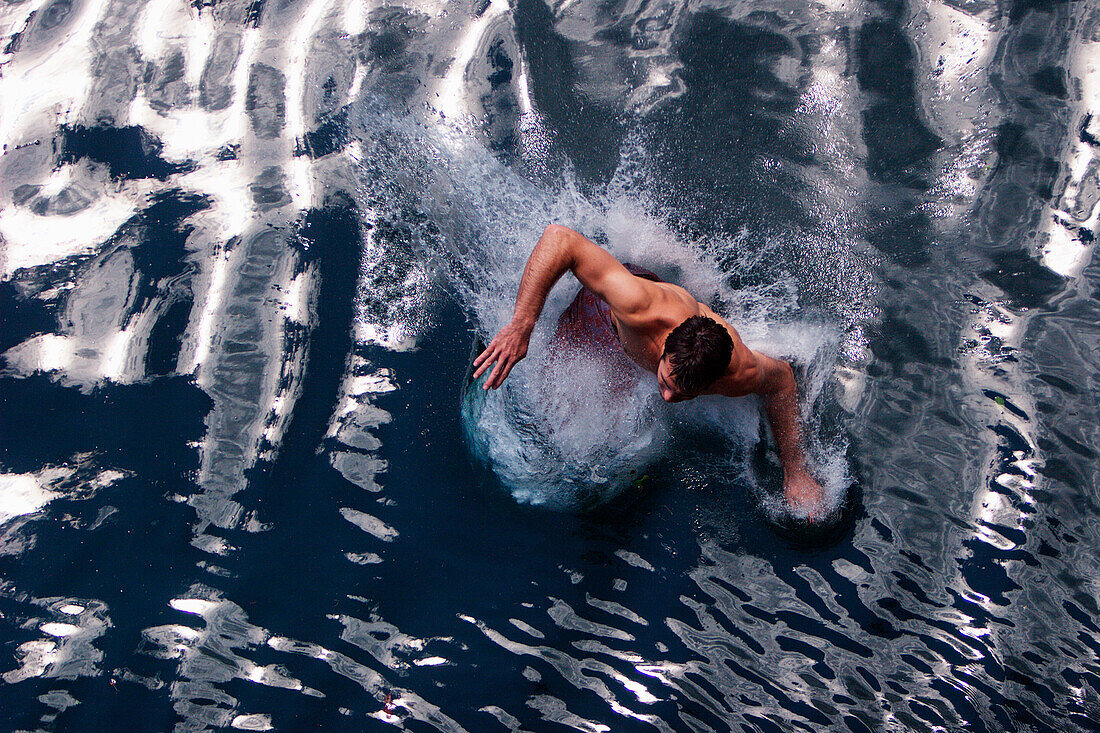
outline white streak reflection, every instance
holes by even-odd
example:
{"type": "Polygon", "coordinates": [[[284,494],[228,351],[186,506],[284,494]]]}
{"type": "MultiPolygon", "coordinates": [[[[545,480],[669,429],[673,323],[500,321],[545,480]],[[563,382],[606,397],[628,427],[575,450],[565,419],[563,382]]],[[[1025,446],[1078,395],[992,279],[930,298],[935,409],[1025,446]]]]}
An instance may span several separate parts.
{"type": "Polygon", "coordinates": [[[104,654],[97,644],[112,626],[106,603],[93,599],[47,598],[33,601],[35,605],[42,607],[45,618],[34,619],[27,625],[36,626],[43,637],[20,644],[14,652],[20,664],[18,668],[6,671],[0,676],[7,683],[12,684],[39,677],[72,680],[81,677],[96,677],[103,673],[100,667],[104,654]]]}

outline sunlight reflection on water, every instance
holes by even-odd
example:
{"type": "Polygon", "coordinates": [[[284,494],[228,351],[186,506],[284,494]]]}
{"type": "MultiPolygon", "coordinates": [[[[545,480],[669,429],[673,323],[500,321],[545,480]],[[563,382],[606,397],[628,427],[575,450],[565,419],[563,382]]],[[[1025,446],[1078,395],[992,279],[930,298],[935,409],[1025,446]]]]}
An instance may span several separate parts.
{"type": "MultiPolygon", "coordinates": [[[[7,2],[0,11],[0,303],[4,316],[0,411],[0,716],[4,729],[281,730],[308,720],[326,728],[585,730],[1011,730],[1092,730],[1100,714],[1095,498],[1099,321],[1093,251],[1100,207],[1096,8],[1092,4],[884,3],[737,3],[704,8],[673,0],[609,8],[594,3],[423,3],[123,2],[7,2]],[[459,396],[473,329],[485,337],[507,319],[524,260],[547,221],[565,221],[722,308],[751,344],[800,362],[818,465],[847,511],[837,533],[822,542],[772,525],[776,466],[763,452],[755,404],[663,407],[646,384],[629,400],[600,406],[592,372],[541,386],[582,404],[555,414],[537,401],[544,332],[511,393],[487,402],[490,474],[481,473],[463,443],[459,396]],[[546,512],[514,501],[563,505],[577,499],[567,477],[622,479],[590,512],[546,512]],[[558,423],[534,436],[554,450],[534,451],[530,416],[558,423]]],[[[572,297],[565,286],[551,296],[545,323],[572,297]]]]}

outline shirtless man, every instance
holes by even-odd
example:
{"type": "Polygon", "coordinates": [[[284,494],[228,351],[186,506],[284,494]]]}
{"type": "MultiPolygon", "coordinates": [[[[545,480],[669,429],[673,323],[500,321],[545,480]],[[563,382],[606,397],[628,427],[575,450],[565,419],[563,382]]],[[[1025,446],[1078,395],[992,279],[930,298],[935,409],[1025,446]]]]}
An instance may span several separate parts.
{"type": "Polygon", "coordinates": [[[526,356],[530,337],[551,288],[568,269],[585,286],[609,306],[612,323],[627,357],[656,375],[659,391],[665,402],[681,402],[703,394],[736,397],[754,393],[763,395],[766,411],[775,436],[784,473],[784,495],[788,506],[802,514],[821,515],[824,491],[806,469],[795,380],[789,364],[748,349],[732,326],[679,286],[634,275],[615,258],[582,235],[566,227],[553,224],[547,227],[526,263],[512,319],[474,361],[476,379],[493,366],[484,388],[498,389],[519,360],[526,356]]]}

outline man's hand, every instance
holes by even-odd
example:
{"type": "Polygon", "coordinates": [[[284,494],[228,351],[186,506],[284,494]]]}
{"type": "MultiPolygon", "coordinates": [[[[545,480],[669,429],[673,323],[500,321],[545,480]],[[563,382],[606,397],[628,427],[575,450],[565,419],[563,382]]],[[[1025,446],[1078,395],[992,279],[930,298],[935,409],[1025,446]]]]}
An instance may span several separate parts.
{"type": "Polygon", "coordinates": [[[808,517],[811,521],[815,521],[823,516],[825,509],[824,503],[825,493],[820,484],[804,469],[785,472],[784,491],[785,500],[790,510],[798,515],[808,517]]]}
{"type": "Polygon", "coordinates": [[[495,389],[500,386],[516,364],[526,356],[532,328],[524,326],[513,321],[502,329],[479,356],[474,361],[475,370],[473,377],[476,381],[490,366],[495,365],[483,389],[495,389]]]}

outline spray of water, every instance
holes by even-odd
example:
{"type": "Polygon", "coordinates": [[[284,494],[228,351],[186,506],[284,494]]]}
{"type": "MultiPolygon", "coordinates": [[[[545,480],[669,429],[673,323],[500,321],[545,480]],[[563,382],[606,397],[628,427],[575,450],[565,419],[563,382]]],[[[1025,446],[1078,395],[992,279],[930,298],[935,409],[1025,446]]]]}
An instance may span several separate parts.
{"type": "MultiPolygon", "coordinates": [[[[485,341],[509,320],[526,257],[548,222],[564,223],[592,237],[622,261],[634,262],[681,286],[731,320],[749,346],[801,365],[804,412],[812,416],[826,397],[841,333],[838,327],[798,321],[798,288],[790,277],[756,278],[762,285],[739,288],[729,286],[728,268],[767,268],[765,250],[781,243],[754,240],[750,232],[704,247],[677,237],[645,197],[644,151],[638,138],[627,137],[618,172],[600,193],[584,193],[568,170],[552,183],[533,184],[502,164],[459,125],[395,115],[367,101],[360,116],[362,149],[360,207],[369,214],[377,252],[415,251],[425,266],[444,274],[485,341]]],[[[568,274],[549,297],[526,358],[499,390],[487,392],[472,384],[463,401],[463,422],[472,449],[519,501],[567,510],[605,501],[640,483],[654,461],[693,463],[705,452],[709,464],[717,454],[715,481],[760,485],[750,449],[763,438],[758,400],[709,397],[669,406],[658,397],[654,376],[637,367],[630,375],[594,355],[556,353],[550,340],[558,318],[580,285],[568,274]]],[[[842,438],[822,442],[812,423],[809,431],[814,467],[835,506],[849,482],[842,438]]],[[[765,510],[781,512],[777,491],[759,491],[765,510]]]]}

